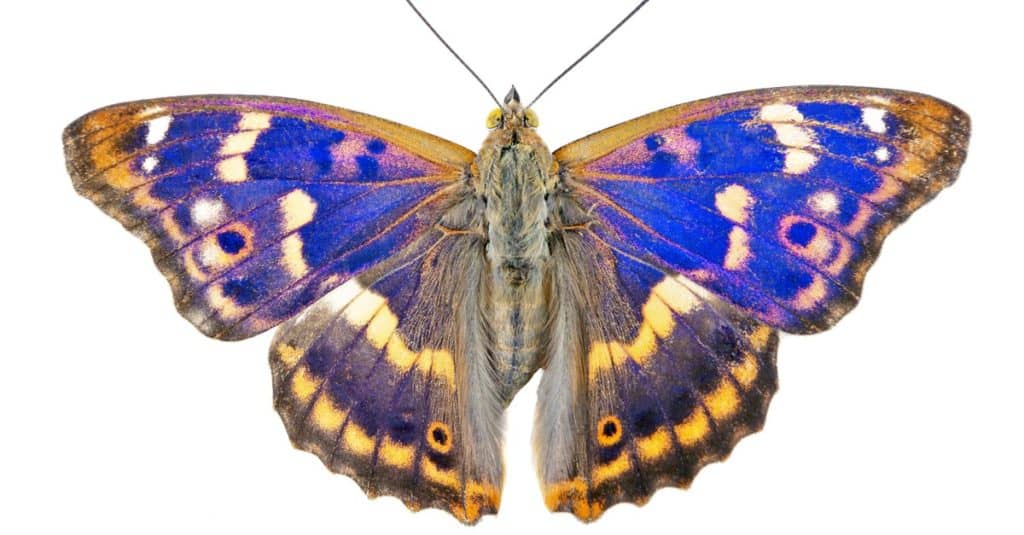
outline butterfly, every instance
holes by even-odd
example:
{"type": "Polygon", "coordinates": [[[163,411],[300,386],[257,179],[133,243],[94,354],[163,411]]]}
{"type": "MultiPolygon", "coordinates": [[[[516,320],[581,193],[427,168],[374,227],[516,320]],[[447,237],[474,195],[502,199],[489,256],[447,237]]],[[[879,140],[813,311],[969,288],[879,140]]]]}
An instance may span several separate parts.
{"type": "Polygon", "coordinates": [[[352,477],[370,495],[396,495],[411,509],[438,507],[469,524],[498,510],[502,483],[502,413],[516,392],[542,368],[534,435],[537,467],[547,506],[589,522],[618,502],[644,503],[661,486],[688,486],[703,465],[725,458],[739,439],[761,428],[776,385],[777,332],[814,333],[831,327],[856,304],[866,273],[891,229],[955,180],[966,154],[970,120],[961,110],[930,96],[894,90],[845,87],[788,87],[731,94],[664,109],[595,133],[551,152],[537,134],[538,116],[512,91],[487,118],[488,136],[477,153],[418,130],[352,111],[280,97],[198,96],[132,102],[99,109],[73,122],[63,133],[67,164],[75,189],[145,242],[169,282],[179,311],[205,335],[226,340],[246,339],[281,324],[270,347],[275,405],[295,446],[317,455],[330,470],[352,477]]]}
{"type": "Polygon", "coordinates": [[[896,90],[824,86],[754,90],[671,107],[615,126],[551,151],[537,134],[538,116],[513,90],[485,119],[490,133],[477,153],[424,132],[357,112],[293,99],[246,96],[193,96],[124,103],[94,111],[73,122],[63,133],[67,164],[75,189],[144,240],[171,286],[178,310],[205,335],[221,339],[242,340],[280,325],[270,349],[275,405],[295,446],[318,456],[330,470],[351,476],[369,495],[396,495],[411,509],[438,507],[469,524],[498,510],[502,484],[502,412],[519,390],[542,369],[534,437],[537,467],[547,506],[589,522],[619,502],[643,503],[661,486],[688,486],[703,465],[725,458],[739,439],[761,428],[776,385],[777,332],[814,333],[831,327],[856,304],[867,271],[891,229],[956,179],[966,154],[970,119],[956,107],[929,96],[896,90]]]}

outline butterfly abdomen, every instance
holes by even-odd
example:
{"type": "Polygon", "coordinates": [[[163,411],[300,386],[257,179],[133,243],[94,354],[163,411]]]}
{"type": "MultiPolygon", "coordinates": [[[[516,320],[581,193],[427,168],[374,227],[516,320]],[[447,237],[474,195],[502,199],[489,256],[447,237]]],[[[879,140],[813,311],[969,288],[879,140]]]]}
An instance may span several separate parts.
{"type": "Polygon", "coordinates": [[[548,261],[546,183],[552,155],[538,138],[536,144],[514,143],[502,146],[492,145],[482,150],[478,162],[486,205],[488,277],[488,321],[493,359],[501,397],[507,402],[529,379],[537,368],[540,335],[546,319],[544,300],[546,265],[548,261]]]}

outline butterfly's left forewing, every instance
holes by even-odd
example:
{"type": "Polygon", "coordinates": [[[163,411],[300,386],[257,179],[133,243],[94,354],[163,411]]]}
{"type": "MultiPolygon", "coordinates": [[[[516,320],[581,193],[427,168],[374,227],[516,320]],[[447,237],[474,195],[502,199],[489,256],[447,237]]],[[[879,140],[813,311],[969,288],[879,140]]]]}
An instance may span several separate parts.
{"type": "Polygon", "coordinates": [[[603,239],[639,257],[665,264],[772,325],[793,332],[815,332],[831,326],[857,303],[865,275],[889,232],[911,213],[954,181],[966,154],[969,118],[955,107],[928,96],[891,90],[837,87],[798,87],[750,91],[672,107],[608,129],[555,151],[564,179],[597,217],[596,231],[603,239]]]}
{"type": "Polygon", "coordinates": [[[170,282],[179,311],[207,335],[231,339],[244,338],[273,327],[351,277],[371,267],[382,258],[402,252],[437,221],[452,187],[466,174],[474,156],[470,151],[416,130],[362,114],[303,101],[265,97],[208,96],[162,99],[117,105],[88,114],[67,127],[64,137],[68,167],[76,189],[144,240],[151,249],[157,265],[170,282]]]}

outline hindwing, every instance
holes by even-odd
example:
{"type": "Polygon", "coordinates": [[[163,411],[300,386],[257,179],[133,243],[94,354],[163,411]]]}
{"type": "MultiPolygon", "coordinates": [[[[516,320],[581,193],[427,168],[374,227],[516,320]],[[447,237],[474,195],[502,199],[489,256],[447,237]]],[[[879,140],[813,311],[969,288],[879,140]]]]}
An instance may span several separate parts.
{"type": "Polygon", "coordinates": [[[498,399],[490,369],[479,302],[484,266],[484,242],[479,236],[434,230],[425,234],[407,254],[392,258],[338,287],[280,329],[271,348],[275,403],[295,446],[316,454],[329,469],[351,476],[370,495],[397,495],[410,509],[433,507],[445,509],[464,522],[474,523],[483,515],[497,512],[503,478],[501,447],[502,401],[498,399]]]}
{"type": "Polygon", "coordinates": [[[585,522],[597,518],[607,507],[624,501],[643,503],[658,489],[665,486],[688,486],[702,465],[725,458],[740,438],[761,428],[769,401],[776,388],[775,356],[777,332],[691,282],[612,247],[591,232],[565,232],[556,240],[553,251],[555,283],[561,286],[552,308],[555,319],[547,366],[541,382],[535,438],[538,466],[547,504],[552,510],[569,511],[585,522]]]}

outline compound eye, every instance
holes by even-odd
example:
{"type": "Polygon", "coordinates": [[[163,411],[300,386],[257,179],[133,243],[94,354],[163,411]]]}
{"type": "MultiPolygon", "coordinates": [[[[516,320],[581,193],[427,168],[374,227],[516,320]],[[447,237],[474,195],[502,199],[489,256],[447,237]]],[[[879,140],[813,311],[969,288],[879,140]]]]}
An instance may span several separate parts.
{"type": "Polygon", "coordinates": [[[539,126],[539,120],[537,114],[531,109],[526,109],[524,113],[526,124],[530,127],[535,128],[539,126]]]}
{"type": "Polygon", "coordinates": [[[500,108],[494,108],[488,115],[486,121],[486,128],[491,129],[497,128],[501,124],[503,113],[500,108]]]}

